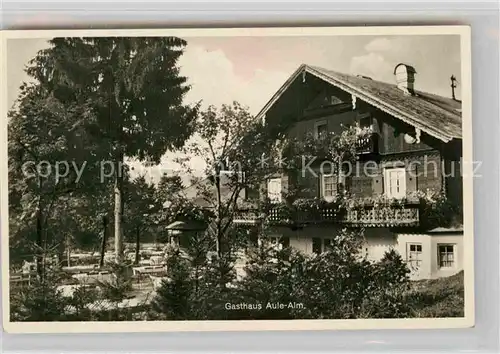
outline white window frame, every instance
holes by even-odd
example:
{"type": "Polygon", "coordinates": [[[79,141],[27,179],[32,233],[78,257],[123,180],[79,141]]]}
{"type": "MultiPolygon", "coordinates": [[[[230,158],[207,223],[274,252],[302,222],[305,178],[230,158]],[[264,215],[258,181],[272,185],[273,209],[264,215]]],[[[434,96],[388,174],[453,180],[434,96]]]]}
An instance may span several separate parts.
{"type": "Polygon", "coordinates": [[[406,243],[406,260],[411,269],[418,269],[421,267],[422,263],[423,248],[422,243],[408,242],[410,243],[406,243]],[[417,250],[413,251],[410,250],[413,245],[416,249],[419,245],[420,247],[420,251],[417,250]],[[417,256],[416,257],[412,258],[412,254],[417,256]]]}
{"type": "Polygon", "coordinates": [[[339,183],[344,185],[345,187],[345,177],[342,173],[340,176],[332,174],[321,174],[321,188],[320,192],[322,198],[328,201],[329,200],[333,200],[337,196],[338,192],[339,183]],[[334,181],[333,181],[336,186],[335,190],[335,194],[334,194],[330,196],[325,194],[326,190],[326,183],[325,179],[328,178],[333,178],[334,181]]]}
{"type": "Polygon", "coordinates": [[[281,177],[277,178],[274,178],[268,179],[267,184],[267,195],[271,203],[280,203],[282,200],[282,182],[281,177]],[[274,184],[273,183],[279,184],[279,192],[271,193],[270,189],[270,185],[274,184]]]}
{"type": "Polygon", "coordinates": [[[384,169],[384,183],[385,193],[384,193],[386,197],[391,198],[401,199],[405,197],[406,197],[407,186],[406,185],[406,169],[403,167],[398,167],[396,168],[388,168],[384,169]],[[400,184],[399,189],[400,187],[400,192],[397,194],[393,195],[391,192],[391,187],[390,189],[391,184],[391,180],[390,178],[391,172],[402,172],[404,177],[399,180],[400,184]]]}
{"type": "MultiPolygon", "coordinates": [[[[437,264],[439,269],[455,269],[457,266],[457,255],[456,244],[446,243],[440,243],[438,244],[437,245],[437,264]],[[452,264],[449,266],[443,266],[441,265],[442,261],[440,247],[452,247],[452,251],[453,259],[452,264]]],[[[447,254],[451,254],[448,251],[447,254]]]]}
{"type": "Polygon", "coordinates": [[[328,131],[328,125],[327,120],[319,120],[321,121],[316,121],[314,125],[314,137],[317,139],[319,139],[319,133],[318,128],[322,126],[326,126],[328,131]]]}

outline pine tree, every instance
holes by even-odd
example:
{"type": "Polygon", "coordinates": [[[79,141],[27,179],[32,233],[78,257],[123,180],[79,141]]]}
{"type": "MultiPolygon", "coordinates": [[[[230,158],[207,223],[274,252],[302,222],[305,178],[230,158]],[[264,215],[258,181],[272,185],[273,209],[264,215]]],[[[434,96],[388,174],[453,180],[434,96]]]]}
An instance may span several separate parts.
{"type": "Polygon", "coordinates": [[[151,305],[152,311],[157,314],[161,318],[169,320],[185,320],[190,319],[192,307],[191,301],[193,286],[188,262],[181,254],[178,250],[173,250],[168,257],[167,262],[167,279],[163,280],[161,285],[157,291],[151,305]]]}
{"type": "Polygon", "coordinates": [[[121,261],[123,250],[122,234],[124,160],[130,157],[149,164],[159,163],[161,157],[167,150],[181,147],[192,132],[197,109],[183,104],[183,98],[189,90],[185,77],[180,76],[176,62],[183,52],[186,42],[180,38],[168,37],[104,37],[100,38],[56,38],[50,41],[51,47],[40,52],[26,71],[68,111],[78,110],[90,144],[106,159],[105,167],[113,178],[114,188],[114,205],[115,248],[117,261],[121,261]]]}

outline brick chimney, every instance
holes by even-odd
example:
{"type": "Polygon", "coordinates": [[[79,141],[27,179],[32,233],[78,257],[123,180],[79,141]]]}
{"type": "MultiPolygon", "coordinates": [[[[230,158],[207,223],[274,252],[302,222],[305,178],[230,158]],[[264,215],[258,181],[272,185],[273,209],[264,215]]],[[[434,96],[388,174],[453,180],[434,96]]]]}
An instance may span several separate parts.
{"type": "Polygon", "coordinates": [[[402,90],[405,95],[415,95],[414,88],[415,76],[416,72],[415,68],[409,65],[402,63],[400,63],[395,67],[394,72],[395,78],[398,88],[402,90]]]}

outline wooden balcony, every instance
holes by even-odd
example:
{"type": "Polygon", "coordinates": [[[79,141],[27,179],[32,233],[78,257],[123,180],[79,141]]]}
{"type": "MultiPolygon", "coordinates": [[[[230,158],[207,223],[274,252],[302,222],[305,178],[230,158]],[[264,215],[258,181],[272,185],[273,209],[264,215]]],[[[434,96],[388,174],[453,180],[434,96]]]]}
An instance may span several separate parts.
{"type": "Polygon", "coordinates": [[[262,220],[260,219],[262,219],[257,210],[250,209],[246,209],[244,210],[239,210],[235,215],[233,221],[234,224],[248,225],[252,225],[256,224],[262,220]]]}
{"type": "Polygon", "coordinates": [[[383,207],[377,206],[366,206],[354,209],[342,209],[339,211],[329,208],[324,208],[316,210],[292,210],[281,207],[272,208],[265,219],[264,215],[260,215],[254,210],[246,210],[240,211],[234,219],[234,223],[250,225],[266,220],[270,225],[281,226],[294,224],[297,225],[303,225],[325,223],[336,223],[359,227],[414,227],[419,225],[419,210],[418,205],[406,205],[402,206],[387,206],[383,207]]]}
{"type": "Polygon", "coordinates": [[[310,224],[321,223],[334,222],[338,221],[337,213],[334,209],[328,208],[323,208],[316,210],[293,210],[271,209],[268,218],[268,222],[275,225],[291,223],[300,224],[310,224]]]}

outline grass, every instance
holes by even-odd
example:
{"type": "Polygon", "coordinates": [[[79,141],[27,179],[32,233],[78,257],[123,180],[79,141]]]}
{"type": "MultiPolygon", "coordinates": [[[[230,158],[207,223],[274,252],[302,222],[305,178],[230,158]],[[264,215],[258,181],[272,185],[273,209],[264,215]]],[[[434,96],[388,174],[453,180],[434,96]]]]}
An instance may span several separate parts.
{"type": "Polygon", "coordinates": [[[461,272],[449,277],[430,280],[424,280],[416,282],[408,295],[408,299],[411,303],[417,317],[429,318],[436,317],[464,317],[464,274],[462,270],[461,272]]]}

